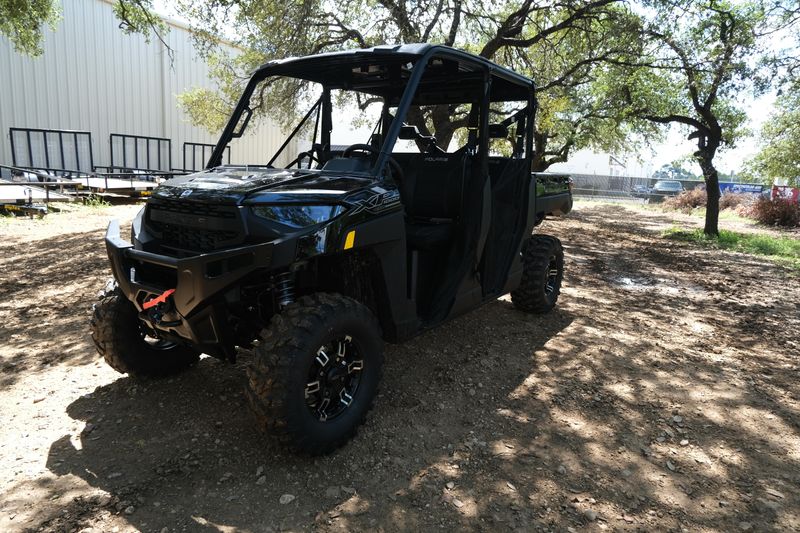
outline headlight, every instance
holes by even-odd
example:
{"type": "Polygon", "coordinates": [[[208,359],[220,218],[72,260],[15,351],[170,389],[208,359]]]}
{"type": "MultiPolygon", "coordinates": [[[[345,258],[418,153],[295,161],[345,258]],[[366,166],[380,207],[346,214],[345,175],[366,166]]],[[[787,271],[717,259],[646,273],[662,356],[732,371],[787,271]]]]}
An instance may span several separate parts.
{"type": "Polygon", "coordinates": [[[266,206],[256,206],[252,208],[254,214],[262,218],[268,219],[293,228],[301,228],[325,222],[332,219],[340,214],[344,211],[344,207],[339,205],[270,205],[266,206]]]}

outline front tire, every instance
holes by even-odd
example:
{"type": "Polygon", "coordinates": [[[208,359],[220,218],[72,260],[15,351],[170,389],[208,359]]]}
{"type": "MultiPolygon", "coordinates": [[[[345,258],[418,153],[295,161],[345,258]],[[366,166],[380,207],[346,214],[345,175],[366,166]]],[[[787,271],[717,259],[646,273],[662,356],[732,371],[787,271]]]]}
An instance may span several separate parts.
{"type": "Polygon", "coordinates": [[[139,320],[136,308],[122,293],[117,286],[105,293],[94,306],[91,322],[91,335],[99,354],[103,357],[107,364],[119,372],[135,378],[150,377],[161,377],[175,374],[192,366],[199,360],[199,353],[187,346],[158,339],[148,334],[145,325],[139,320]]]}
{"type": "Polygon", "coordinates": [[[564,269],[564,257],[563,250],[560,240],[554,237],[545,235],[533,235],[527,244],[523,252],[523,275],[519,287],[511,293],[512,302],[515,307],[525,312],[539,314],[549,312],[556,304],[560,291],[564,269]]]}
{"type": "Polygon", "coordinates": [[[271,323],[262,333],[261,342],[256,346],[254,363],[248,370],[247,396],[260,428],[294,451],[314,455],[329,453],[346,443],[356,432],[373,404],[382,372],[383,356],[383,342],[378,321],[366,306],[350,298],[338,294],[318,293],[300,298],[273,317],[271,323]]]}

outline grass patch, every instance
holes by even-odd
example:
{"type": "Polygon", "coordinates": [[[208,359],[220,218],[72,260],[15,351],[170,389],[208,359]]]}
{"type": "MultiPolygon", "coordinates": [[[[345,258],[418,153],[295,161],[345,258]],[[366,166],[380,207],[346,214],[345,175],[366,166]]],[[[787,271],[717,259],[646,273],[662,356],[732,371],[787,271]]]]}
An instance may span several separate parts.
{"type": "Polygon", "coordinates": [[[775,236],[760,234],[741,233],[722,229],[718,238],[706,236],[701,229],[690,230],[674,227],[664,231],[664,236],[669,239],[686,242],[693,242],[711,248],[731,250],[756,255],[765,256],[773,260],[789,265],[800,272],[800,239],[784,236],[775,236]]]}
{"type": "Polygon", "coordinates": [[[109,207],[112,205],[101,196],[92,194],[83,198],[83,205],[91,208],[98,209],[109,207]]]}
{"type": "MultiPolygon", "coordinates": [[[[719,220],[730,220],[754,224],[757,222],[750,218],[744,217],[740,215],[733,209],[724,209],[719,211],[719,220]]],[[[705,219],[706,213],[706,207],[700,207],[692,210],[689,214],[695,216],[705,219]]]]}

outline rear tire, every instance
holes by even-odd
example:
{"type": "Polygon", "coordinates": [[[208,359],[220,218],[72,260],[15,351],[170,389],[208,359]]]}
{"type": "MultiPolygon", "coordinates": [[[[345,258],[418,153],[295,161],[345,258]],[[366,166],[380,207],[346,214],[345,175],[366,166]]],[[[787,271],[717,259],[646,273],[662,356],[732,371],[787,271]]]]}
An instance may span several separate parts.
{"type": "Polygon", "coordinates": [[[262,332],[261,341],[256,347],[254,362],[248,370],[247,397],[260,428],[294,451],[314,455],[329,453],[346,443],[355,433],[372,407],[382,373],[383,355],[383,342],[378,321],[366,306],[350,298],[338,294],[318,293],[300,298],[273,317],[269,326],[262,332]]]}
{"type": "Polygon", "coordinates": [[[523,253],[523,275],[519,287],[511,293],[512,302],[516,308],[525,312],[539,314],[549,312],[556,304],[560,291],[564,268],[564,257],[563,250],[560,240],[554,237],[545,235],[533,235],[525,247],[523,253]]]}
{"type": "Polygon", "coordinates": [[[103,295],[94,306],[91,322],[91,335],[99,354],[103,357],[107,364],[119,372],[135,378],[169,376],[193,366],[199,359],[199,353],[187,346],[157,339],[148,336],[144,324],[139,320],[136,308],[122,293],[118,287],[114,287],[103,295]]]}

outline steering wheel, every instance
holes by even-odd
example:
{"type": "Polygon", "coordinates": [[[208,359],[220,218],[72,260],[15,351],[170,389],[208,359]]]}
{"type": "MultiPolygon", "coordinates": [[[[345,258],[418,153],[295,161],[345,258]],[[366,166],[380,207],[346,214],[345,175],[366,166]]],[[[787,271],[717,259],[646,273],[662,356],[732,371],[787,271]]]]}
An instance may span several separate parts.
{"type": "Polygon", "coordinates": [[[307,169],[312,169],[312,163],[319,163],[319,159],[314,155],[314,149],[312,148],[311,150],[298,153],[297,161],[298,169],[302,168],[302,159],[307,156],[309,161],[307,169]]]}
{"type": "MultiPolygon", "coordinates": [[[[378,155],[379,153],[377,149],[367,144],[354,144],[345,148],[341,156],[345,158],[356,157],[364,157],[368,155],[378,155]]],[[[404,174],[399,164],[391,156],[387,158],[387,163],[390,168],[392,178],[396,181],[402,181],[404,178],[404,174]]]]}

